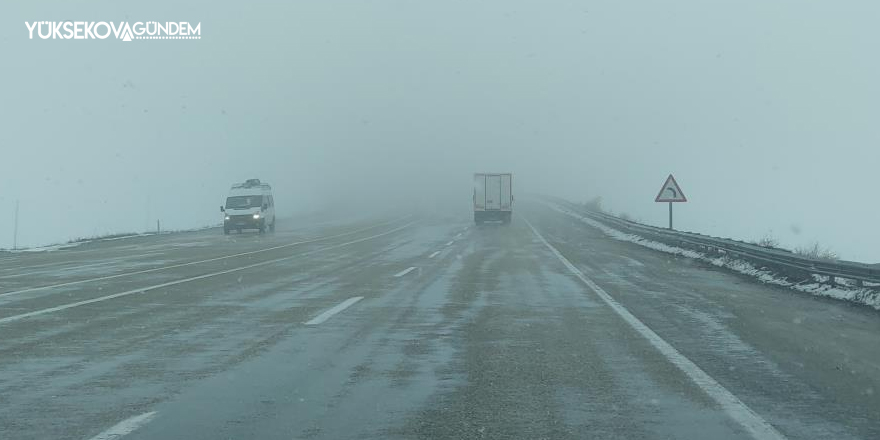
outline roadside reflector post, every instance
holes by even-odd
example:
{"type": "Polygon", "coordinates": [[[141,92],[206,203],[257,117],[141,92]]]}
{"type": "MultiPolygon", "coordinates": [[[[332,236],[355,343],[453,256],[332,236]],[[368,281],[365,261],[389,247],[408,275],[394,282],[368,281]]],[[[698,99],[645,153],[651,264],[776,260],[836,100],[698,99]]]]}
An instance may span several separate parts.
{"type": "Polygon", "coordinates": [[[14,231],[13,250],[17,249],[18,224],[19,216],[19,200],[16,200],[15,210],[14,225],[14,231]]]}
{"type": "Polygon", "coordinates": [[[655,199],[655,202],[668,202],[669,206],[669,224],[668,229],[673,230],[673,203],[683,202],[687,202],[687,199],[671,173],[666,180],[660,191],[655,199]]]}

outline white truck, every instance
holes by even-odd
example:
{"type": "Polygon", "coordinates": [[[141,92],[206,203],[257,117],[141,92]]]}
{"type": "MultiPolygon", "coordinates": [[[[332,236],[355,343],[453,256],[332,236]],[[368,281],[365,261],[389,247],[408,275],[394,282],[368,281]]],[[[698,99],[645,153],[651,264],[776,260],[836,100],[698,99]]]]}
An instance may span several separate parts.
{"type": "Polygon", "coordinates": [[[512,215],[512,207],[514,199],[512,193],[512,173],[475,173],[474,178],[474,193],[473,197],[474,211],[474,220],[477,225],[481,224],[485,221],[500,221],[505,224],[510,224],[512,215]]]}
{"type": "Polygon", "coordinates": [[[271,186],[256,179],[249,179],[243,183],[231,185],[225,205],[220,207],[220,211],[224,214],[224,221],[223,232],[228,235],[231,230],[237,230],[240,234],[243,229],[257,229],[261,234],[268,230],[274,232],[275,228],[275,207],[271,186]]]}

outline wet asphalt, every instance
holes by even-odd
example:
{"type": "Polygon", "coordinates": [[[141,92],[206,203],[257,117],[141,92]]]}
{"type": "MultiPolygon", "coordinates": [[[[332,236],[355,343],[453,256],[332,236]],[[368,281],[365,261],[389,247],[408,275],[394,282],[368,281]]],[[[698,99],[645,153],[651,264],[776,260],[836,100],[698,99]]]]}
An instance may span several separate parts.
{"type": "MultiPolygon", "coordinates": [[[[568,270],[517,215],[510,226],[491,224],[474,227],[466,211],[456,216],[419,215],[326,222],[286,220],[274,234],[223,234],[215,230],[89,243],[61,251],[0,255],[0,439],[198,439],[752,439],[724,409],[568,270]]],[[[788,439],[880,439],[880,315],[877,311],[768,286],[700,263],[615,241],[563,214],[524,203],[517,210],[576,267],[637,318],[788,439]]]]}

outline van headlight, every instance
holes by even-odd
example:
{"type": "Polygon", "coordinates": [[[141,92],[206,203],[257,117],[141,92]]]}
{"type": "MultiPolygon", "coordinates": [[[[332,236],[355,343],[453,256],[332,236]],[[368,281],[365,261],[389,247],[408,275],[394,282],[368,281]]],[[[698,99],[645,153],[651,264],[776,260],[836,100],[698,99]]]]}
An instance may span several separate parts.
{"type": "Polygon", "coordinates": [[[230,218],[227,214],[227,216],[225,216],[225,220],[230,220],[230,218]]]}
{"type": "Polygon", "coordinates": [[[258,219],[260,218],[260,214],[256,213],[258,214],[254,214],[253,216],[253,219],[258,219]]]}

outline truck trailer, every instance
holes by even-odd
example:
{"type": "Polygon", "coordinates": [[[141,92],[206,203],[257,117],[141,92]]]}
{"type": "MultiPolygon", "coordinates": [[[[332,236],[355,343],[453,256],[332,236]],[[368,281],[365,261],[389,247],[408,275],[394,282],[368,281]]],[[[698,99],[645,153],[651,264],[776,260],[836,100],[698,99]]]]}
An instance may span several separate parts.
{"type": "Polygon", "coordinates": [[[499,221],[505,224],[510,224],[512,216],[512,207],[514,199],[512,192],[512,173],[475,173],[474,178],[474,191],[473,195],[474,215],[474,221],[478,225],[486,221],[499,221]]]}

